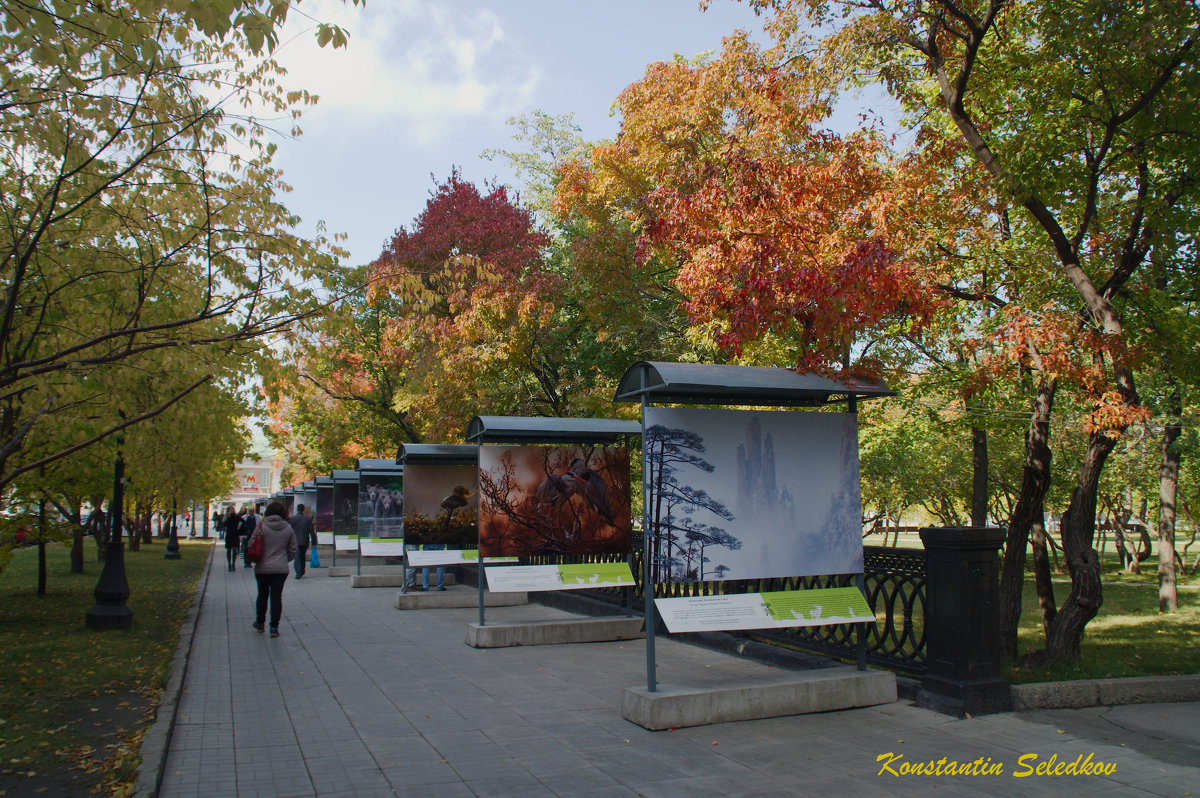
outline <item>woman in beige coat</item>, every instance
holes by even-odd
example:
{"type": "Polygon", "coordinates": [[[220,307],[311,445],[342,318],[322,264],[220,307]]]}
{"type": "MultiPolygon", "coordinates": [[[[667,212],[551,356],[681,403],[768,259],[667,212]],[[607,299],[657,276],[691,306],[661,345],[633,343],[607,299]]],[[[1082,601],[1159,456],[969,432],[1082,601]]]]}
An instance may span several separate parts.
{"type": "Polygon", "coordinates": [[[248,547],[256,538],[262,537],[264,545],[263,556],[254,566],[258,589],[256,604],[256,619],[252,627],[261,634],[264,630],[264,624],[269,601],[270,609],[270,637],[277,637],[282,612],[281,601],[283,587],[289,572],[289,562],[296,556],[297,546],[292,528],[287,522],[285,504],[273,500],[267,507],[263,518],[247,544],[248,547]]]}

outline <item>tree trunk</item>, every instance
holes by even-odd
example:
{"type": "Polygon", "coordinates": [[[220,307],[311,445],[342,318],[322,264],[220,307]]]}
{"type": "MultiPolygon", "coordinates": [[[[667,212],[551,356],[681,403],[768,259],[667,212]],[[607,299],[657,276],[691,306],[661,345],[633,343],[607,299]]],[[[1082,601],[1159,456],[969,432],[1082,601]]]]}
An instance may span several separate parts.
{"type": "Polygon", "coordinates": [[[1044,634],[1048,634],[1051,625],[1057,612],[1057,606],[1054,594],[1047,548],[1047,538],[1044,517],[1044,506],[1039,505],[1038,515],[1032,526],[1032,547],[1036,592],[1038,596],[1044,634]]]}
{"type": "Polygon", "coordinates": [[[70,555],[70,572],[74,574],[80,574],[84,573],[84,562],[85,558],[84,541],[84,532],[83,528],[77,525],[73,531],[73,537],[70,555]]]}
{"type": "Polygon", "coordinates": [[[1178,384],[1171,378],[1168,399],[1169,420],[1164,429],[1162,443],[1162,456],[1159,472],[1160,486],[1158,528],[1158,562],[1159,608],[1161,612],[1175,612],[1178,608],[1175,547],[1176,505],[1181,452],[1175,444],[1181,433],[1182,402],[1178,384]]]}
{"type": "Polygon", "coordinates": [[[39,501],[39,514],[38,523],[39,527],[37,548],[38,552],[37,596],[42,597],[46,595],[47,579],[46,545],[47,539],[45,500],[44,498],[39,501]]]}
{"type": "Polygon", "coordinates": [[[987,431],[973,426],[971,430],[972,440],[972,460],[973,472],[971,526],[976,527],[984,527],[987,523],[988,499],[988,450],[987,431]]]}
{"type": "Polygon", "coordinates": [[[1133,510],[1127,506],[1131,501],[1130,487],[1125,485],[1125,498],[1115,509],[1105,500],[1109,508],[1109,516],[1106,525],[1113,530],[1114,543],[1118,554],[1121,570],[1132,574],[1131,563],[1134,559],[1126,533],[1133,510]]]}
{"type": "Polygon", "coordinates": [[[1080,642],[1087,623],[1096,616],[1102,603],[1101,568],[1100,558],[1092,546],[1094,536],[1098,485],[1105,461],[1115,446],[1116,438],[1102,430],[1091,433],[1072,499],[1061,521],[1060,530],[1065,558],[1071,575],[1072,585],[1070,593],[1054,620],[1047,636],[1047,656],[1050,661],[1072,663],[1080,659],[1080,642]]]}
{"type": "Polygon", "coordinates": [[[137,517],[140,510],[140,505],[135,505],[133,517],[132,519],[126,514],[123,513],[123,526],[127,530],[129,539],[129,551],[140,551],[141,543],[141,538],[138,528],[137,517]]]}
{"type": "Polygon", "coordinates": [[[999,595],[999,619],[1002,656],[1012,661],[1017,655],[1017,635],[1020,616],[1027,543],[1033,523],[1040,518],[1044,496],[1050,484],[1051,451],[1049,447],[1049,422],[1057,385],[1056,378],[1039,382],[1026,436],[1026,455],[1020,491],[1008,525],[1001,575],[999,595]]]}

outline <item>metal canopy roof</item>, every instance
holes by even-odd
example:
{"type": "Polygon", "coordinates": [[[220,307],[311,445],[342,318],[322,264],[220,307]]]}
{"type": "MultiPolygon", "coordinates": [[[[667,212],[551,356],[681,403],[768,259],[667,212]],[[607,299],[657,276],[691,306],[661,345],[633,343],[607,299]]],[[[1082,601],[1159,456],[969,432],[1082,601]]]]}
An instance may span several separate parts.
{"type": "Polygon", "coordinates": [[[845,383],[811,374],[800,374],[785,368],[641,361],[630,367],[619,383],[614,401],[637,402],[645,395],[648,402],[696,404],[771,405],[822,405],[851,395],[865,399],[892,396],[893,392],[885,384],[860,381],[845,383]]]}
{"type": "Polygon", "coordinates": [[[303,491],[310,491],[316,488],[316,484],[315,480],[311,480],[303,483],[302,487],[300,489],[303,491]]]}
{"type": "Polygon", "coordinates": [[[476,445],[456,444],[415,444],[407,443],[401,445],[397,455],[397,462],[404,465],[413,464],[446,465],[475,465],[478,461],[478,449],[476,445]]]}
{"type": "Polygon", "coordinates": [[[357,483],[359,479],[358,471],[354,470],[340,469],[338,470],[333,470],[331,475],[334,482],[352,482],[357,483]]]}
{"type": "Polygon", "coordinates": [[[364,459],[357,459],[357,467],[360,474],[365,471],[376,472],[385,472],[399,474],[403,473],[403,466],[399,465],[396,460],[390,459],[364,459]]]}
{"type": "Polygon", "coordinates": [[[476,443],[541,443],[550,442],[573,443],[607,443],[616,441],[623,437],[641,435],[641,425],[637,420],[581,418],[525,417],[507,416],[476,416],[469,423],[465,438],[476,443]]]}
{"type": "Polygon", "coordinates": [[[334,481],[332,476],[317,476],[314,481],[317,488],[324,487],[331,487],[334,481]]]}

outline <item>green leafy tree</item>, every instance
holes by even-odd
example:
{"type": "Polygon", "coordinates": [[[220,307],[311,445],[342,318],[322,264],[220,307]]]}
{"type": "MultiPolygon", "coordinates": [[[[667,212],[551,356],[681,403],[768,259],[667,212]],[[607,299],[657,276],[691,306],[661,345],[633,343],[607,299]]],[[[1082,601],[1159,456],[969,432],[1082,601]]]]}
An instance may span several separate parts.
{"type": "MultiPolygon", "coordinates": [[[[114,383],[126,387],[137,382],[140,356],[157,351],[220,348],[232,359],[246,356],[315,305],[295,284],[320,275],[335,262],[331,245],[323,239],[305,240],[291,231],[298,220],[278,201],[285,187],[271,162],[274,149],[261,122],[240,109],[259,106],[271,114],[293,114],[312,98],[303,91],[285,91],[274,61],[255,57],[273,47],[291,6],[289,2],[121,0],[109,4],[67,0],[52,4],[0,3],[0,202],[5,220],[0,237],[0,487],[166,410],[208,380],[203,376],[158,396],[157,403],[103,425],[83,410],[107,399],[114,383]]],[[[321,43],[345,44],[345,33],[323,24],[317,34],[321,43]]]]}
{"type": "MultiPolygon", "coordinates": [[[[1050,253],[1059,302],[1023,305],[1013,316],[1021,334],[1012,336],[1024,358],[1035,360],[1043,347],[1074,349],[1052,369],[1038,369],[1044,378],[1031,420],[1029,462],[1038,461],[1059,376],[1067,374],[1088,402],[1087,445],[1060,530],[1073,587],[1048,630],[1046,655],[1054,661],[1078,660],[1080,636],[1102,602],[1098,555],[1093,547],[1099,481],[1106,461],[1124,429],[1145,415],[1134,378],[1137,365],[1131,330],[1152,320],[1139,316],[1131,296],[1156,287],[1147,267],[1151,250],[1164,248],[1164,264],[1182,252],[1179,231],[1195,230],[1196,155],[1195,136],[1200,80],[1194,67],[1199,11],[1190,3],[1154,2],[1132,7],[1107,0],[1010,3],[1003,0],[924,0],[915,3],[798,1],[793,3],[762,1],[754,5],[773,8],[772,31],[785,46],[808,46],[804,22],[845,22],[820,45],[830,73],[883,80],[891,92],[932,125],[961,140],[1003,196],[1023,212],[1012,216],[1012,224],[1029,232],[1014,235],[1050,253]],[[1046,329],[1055,332],[1055,340],[1037,339],[1046,329]]],[[[1032,479],[1022,503],[1030,520],[1042,504],[1047,480],[1032,479]]],[[[1010,523],[1009,552],[1023,558],[1028,526],[1010,523]]]]}

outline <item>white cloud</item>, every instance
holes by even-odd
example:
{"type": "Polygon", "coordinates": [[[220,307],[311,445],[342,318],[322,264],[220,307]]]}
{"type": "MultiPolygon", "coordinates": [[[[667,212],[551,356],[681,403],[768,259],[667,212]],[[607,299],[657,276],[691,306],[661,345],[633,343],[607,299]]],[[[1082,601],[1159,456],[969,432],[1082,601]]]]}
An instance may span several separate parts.
{"type": "Polygon", "coordinates": [[[498,124],[529,106],[541,77],[538,67],[520,45],[505,33],[500,17],[488,9],[418,0],[389,0],[367,4],[366,9],[333,0],[303,3],[289,25],[275,58],[287,69],[286,86],[306,89],[320,96],[317,108],[306,112],[302,125],[307,129],[352,125],[390,125],[400,137],[417,144],[432,144],[460,124],[498,124]],[[337,50],[316,47],[313,29],[314,19],[339,24],[350,33],[349,47],[337,50]]]}

